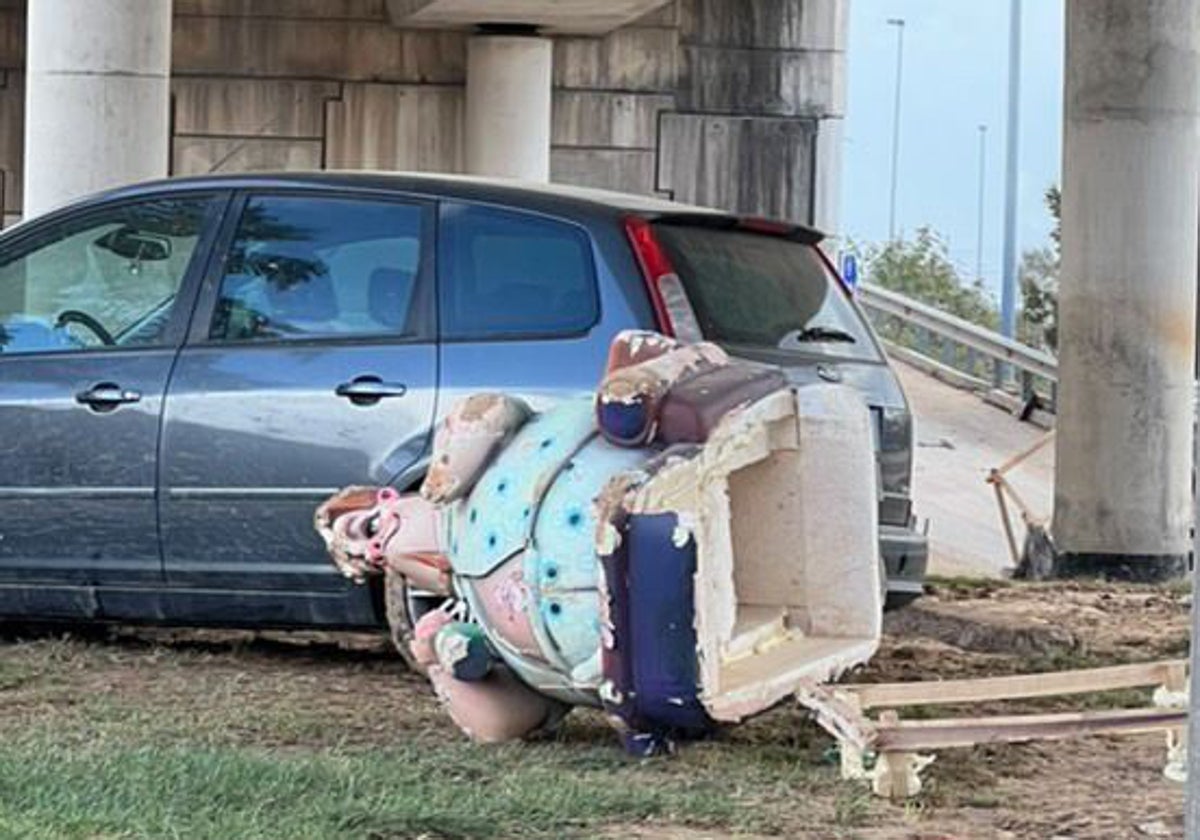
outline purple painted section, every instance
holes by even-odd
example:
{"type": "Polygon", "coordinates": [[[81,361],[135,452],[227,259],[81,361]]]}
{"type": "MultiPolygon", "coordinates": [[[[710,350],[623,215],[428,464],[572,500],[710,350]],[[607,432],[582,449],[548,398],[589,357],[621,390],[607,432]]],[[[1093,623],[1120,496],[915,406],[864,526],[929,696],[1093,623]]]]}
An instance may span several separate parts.
{"type": "Polygon", "coordinates": [[[603,559],[610,597],[610,615],[614,630],[613,648],[605,654],[605,676],[615,690],[606,701],[606,709],[626,725],[625,748],[636,755],[652,755],[668,750],[672,740],[704,737],[716,728],[700,702],[696,636],[694,628],[694,581],[696,558],[694,541],[681,548],[675,546],[672,538],[679,521],[675,515],[631,516],[624,524],[622,546],[614,556],[603,559]]]}

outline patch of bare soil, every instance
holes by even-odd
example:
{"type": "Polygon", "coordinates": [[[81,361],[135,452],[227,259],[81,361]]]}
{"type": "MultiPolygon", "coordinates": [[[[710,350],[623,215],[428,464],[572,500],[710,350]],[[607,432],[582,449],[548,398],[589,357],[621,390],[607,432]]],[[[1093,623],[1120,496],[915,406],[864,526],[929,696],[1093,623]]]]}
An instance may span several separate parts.
{"type": "MultiPolygon", "coordinates": [[[[460,737],[443,716],[423,679],[406,672],[384,636],[245,633],[115,628],[89,631],[0,626],[0,738],[28,726],[81,716],[94,728],[144,725],[137,714],[153,715],[156,737],[172,737],[173,731],[207,731],[212,739],[302,750],[346,744],[385,748],[427,731],[460,737]]],[[[829,826],[789,827],[783,808],[779,832],[796,837],[858,837],[867,840],[939,840],[943,838],[1130,838],[1182,836],[1183,789],[1161,777],[1166,751],[1160,736],[947,750],[926,773],[927,790],[913,802],[897,805],[873,799],[858,787],[833,783],[837,767],[829,757],[821,790],[795,790],[795,797],[828,799],[819,810],[831,815],[829,826]]],[[[849,677],[856,682],[931,680],[1055,670],[1184,657],[1188,648],[1189,606],[1180,589],[1091,584],[945,585],[911,608],[888,617],[883,647],[870,666],[849,677]]],[[[721,750],[795,751],[797,761],[815,761],[830,744],[799,708],[788,706],[730,731],[720,743],[692,748],[697,767],[718,759],[721,750]]],[[[727,837],[720,832],[687,828],[687,814],[679,814],[679,825],[615,826],[611,836],[669,840],[727,837]]],[[[561,737],[563,747],[616,743],[599,720],[583,715],[561,737]]],[[[938,710],[953,714],[1081,708],[1079,698],[938,710]]],[[[1118,692],[1088,701],[1091,708],[1146,703],[1147,693],[1118,692]]]]}
{"type": "MultiPolygon", "coordinates": [[[[962,678],[1092,667],[1187,657],[1190,632],[1189,596],[1183,589],[1089,583],[939,587],[912,608],[887,617],[885,645],[877,658],[853,681],[876,682],[962,678]]],[[[1055,743],[990,746],[944,752],[927,772],[928,788],[913,806],[941,822],[950,817],[956,825],[951,837],[1086,838],[1182,837],[1183,789],[1161,776],[1166,756],[1164,735],[1123,738],[1095,738],[1055,743]]],[[[939,714],[1019,713],[1148,704],[1149,692],[1121,691],[1093,697],[1014,702],[941,710],[939,714]]]]}

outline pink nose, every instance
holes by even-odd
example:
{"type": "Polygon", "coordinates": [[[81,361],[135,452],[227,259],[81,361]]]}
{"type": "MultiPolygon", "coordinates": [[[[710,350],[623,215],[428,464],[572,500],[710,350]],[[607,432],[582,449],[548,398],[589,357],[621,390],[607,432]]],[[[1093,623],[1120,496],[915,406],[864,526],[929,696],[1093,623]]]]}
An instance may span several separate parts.
{"type": "Polygon", "coordinates": [[[399,497],[399,494],[394,488],[386,487],[379,490],[377,497],[378,502],[383,503],[395,502],[399,497]]]}

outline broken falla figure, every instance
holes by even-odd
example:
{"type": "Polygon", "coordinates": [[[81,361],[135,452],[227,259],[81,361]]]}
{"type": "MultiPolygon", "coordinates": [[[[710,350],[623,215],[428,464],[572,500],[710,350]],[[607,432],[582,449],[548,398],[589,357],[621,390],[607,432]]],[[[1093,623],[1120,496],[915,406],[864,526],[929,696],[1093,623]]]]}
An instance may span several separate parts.
{"type": "Polygon", "coordinates": [[[457,725],[481,743],[513,740],[551,729],[576,704],[605,708],[631,751],[645,756],[748,718],[868,660],[877,648],[881,619],[875,462],[868,409],[851,389],[833,384],[791,388],[781,370],[732,360],[714,344],[683,345],[654,333],[631,332],[618,335],[596,396],[565,401],[540,414],[507,395],[473,395],[450,413],[436,432],[433,463],[419,495],[350,487],[321,507],[315,520],[337,566],[354,580],[391,568],[422,590],[446,595],[446,606],[423,617],[413,633],[412,649],[457,725]]]}

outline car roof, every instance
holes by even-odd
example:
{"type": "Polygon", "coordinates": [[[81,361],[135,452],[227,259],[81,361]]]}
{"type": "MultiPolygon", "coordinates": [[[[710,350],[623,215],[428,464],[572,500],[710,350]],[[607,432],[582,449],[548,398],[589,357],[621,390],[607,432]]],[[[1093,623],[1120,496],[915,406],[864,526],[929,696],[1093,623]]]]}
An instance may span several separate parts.
{"type": "Polygon", "coordinates": [[[566,202],[616,210],[654,214],[678,214],[685,213],[724,215],[719,211],[658,198],[584,187],[523,181],[501,178],[461,175],[401,172],[324,170],[320,171],[241,173],[180,177],[137,184],[112,190],[104,194],[106,198],[130,194],[180,189],[229,188],[251,188],[269,186],[292,186],[365,189],[471,200],[489,200],[521,206],[566,202]]]}
{"type": "MultiPolygon", "coordinates": [[[[294,188],[335,190],[346,189],[388,192],[426,198],[454,199],[497,204],[551,214],[575,213],[589,211],[617,215],[627,214],[701,220],[734,220],[734,215],[722,211],[655,197],[561,184],[539,183],[492,177],[404,172],[323,170],[319,171],[214,174],[171,178],[123,186],[82,200],[68,207],[91,204],[96,201],[133,197],[180,190],[294,188]]],[[[807,226],[788,224],[818,241],[823,235],[807,226]]]]}

